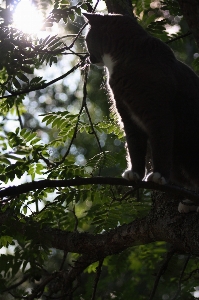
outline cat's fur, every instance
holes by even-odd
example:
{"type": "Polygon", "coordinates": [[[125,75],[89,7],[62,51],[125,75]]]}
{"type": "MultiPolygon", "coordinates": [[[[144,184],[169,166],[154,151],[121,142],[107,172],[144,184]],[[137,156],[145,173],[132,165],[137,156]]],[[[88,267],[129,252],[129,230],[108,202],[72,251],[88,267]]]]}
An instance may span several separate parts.
{"type": "Polygon", "coordinates": [[[171,49],[161,41],[151,36],[139,25],[135,19],[128,16],[114,15],[84,14],[88,20],[91,26],[86,38],[91,63],[107,66],[109,73],[109,83],[114,95],[116,107],[121,117],[126,135],[127,144],[132,165],[131,169],[124,172],[123,177],[130,180],[144,179],[145,173],[145,160],[147,148],[147,141],[150,144],[153,164],[153,171],[147,179],[163,184],[170,181],[179,185],[195,189],[199,186],[199,78],[189,67],[176,59],[171,49]]]}

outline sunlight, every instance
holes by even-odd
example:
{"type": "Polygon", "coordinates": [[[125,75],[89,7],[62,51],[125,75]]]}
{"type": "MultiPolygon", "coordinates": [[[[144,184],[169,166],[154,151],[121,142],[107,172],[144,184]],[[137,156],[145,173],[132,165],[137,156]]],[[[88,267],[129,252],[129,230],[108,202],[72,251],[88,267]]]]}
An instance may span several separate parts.
{"type": "Polygon", "coordinates": [[[13,18],[13,26],[18,29],[26,33],[30,34],[34,34],[38,33],[41,29],[42,27],[43,19],[41,14],[31,2],[33,1],[29,0],[21,0],[19,4],[17,6],[14,13],[13,18]]]}

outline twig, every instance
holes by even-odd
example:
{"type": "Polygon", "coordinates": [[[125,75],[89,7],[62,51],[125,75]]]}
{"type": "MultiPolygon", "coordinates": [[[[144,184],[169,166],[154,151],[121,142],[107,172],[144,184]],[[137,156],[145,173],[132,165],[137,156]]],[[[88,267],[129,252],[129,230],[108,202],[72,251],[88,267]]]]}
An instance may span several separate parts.
{"type": "Polygon", "coordinates": [[[112,195],[112,199],[111,203],[115,202],[116,200],[117,202],[117,198],[116,197],[112,186],[110,186],[110,191],[112,195]]]}
{"type": "Polygon", "coordinates": [[[100,144],[100,142],[96,132],[94,128],[94,126],[88,109],[86,101],[87,95],[87,90],[88,74],[88,68],[85,68],[84,83],[83,91],[85,102],[84,104],[86,113],[88,117],[89,121],[92,131],[91,133],[94,134],[95,137],[99,148],[100,152],[103,152],[103,150],[100,144]]]}
{"type": "Polygon", "coordinates": [[[88,22],[87,22],[82,26],[77,34],[77,35],[72,42],[69,47],[68,46],[66,50],[68,50],[73,47],[76,41],[82,32],[88,24],[88,22]]]}
{"type": "MultiPolygon", "coordinates": [[[[100,259],[98,258],[97,260],[97,257],[91,253],[87,255],[85,254],[79,257],[75,263],[75,264],[71,269],[68,274],[67,278],[66,279],[66,286],[69,286],[77,277],[81,275],[84,270],[91,264],[100,259]]],[[[103,258],[103,257],[99,260],[101,261],[103,258]]]]}
{"type": "Polygon", "coordinates": [[[172,299],[172,300],[176,300],[178,297],[181,291],[181,287],[182,279],[184,275],[184,273],[190,258],[190,255],[186,258],[185,263],[182,270],[179,280],[178,284],[178,288],[175,295],[172,299]]]}
{"type": "Polygon", "coordinates": [[[64,262],[65,263],[68,252],[64,250],[64,255],[63,256],[62,263],[61,263],[59,271],[62,271],[64,266],[64,262]]]}
{"type": "MultiPolygon", "coordinates": [[[[69,145],[67,150],[64,155],[61,161],[56,164],[56,166],[58,166],[63,163],[65,159],[68,155],[70,151],[72,145],[76,137],[78,130],[79,123],[81,115],[85,106],[86,100],[86,95],[87,94],[83,93],[83,98],[81,107],[78,115],[77,120],[75,127],[74,132],[69,145]]],[[[88,83],[84,81],[84,86],[87,84],[88,83]]],[[[84,91],[85,87],[83,89],[84,91]]]]}
{"type": "Polygon", "coordinates": [[[75,212],[75,206],[73,206],[73,210],[69,210],[73,213],[75,220],[74,231],[77,231],[78,225],[78,219],[75,212]]]}
{"type": "MultiPolygon", "coordinates": [[[[78,33],[70,45],[64,49],[62,50],[67,50],[71,49],[74,45],[76,41],[82,32],[88,24],[88,22],[86,22],[80,29],[78,33]]],[[[94,12],[97,7],[100,0],[97,0],[97,1],[94,7],[92,12],[94,12]]]]}
{"type": "Polygon", "coordinates": [[[150,295],[149,300],[152,300],[154,296],[158,286],[160,278],[161,278],[162,274],[164,274],[165,270],[166,270],[169,263],[171,259],[175,252],[173,249],[172,250],[168,252],[166,258],[161,267],[156,277],[152,291],[150,295]]]}
{"type": "Polygon", "coordinates": [[[15,104],[17,113],[18,119],[20,126],[21,129],[23,129],[23,124],[21,116],[19,110],[18,106],[15,100],[15,104]]]}
{"type": "Polygon", "coordinates": [[[198,274],[199,274],[199,269],[198,268],[189,273],[189,275],[187,277],[183,279],[183,283],[184,282],[188,280],[193,276],[191,275],[198,274]]]}
{"type": "MultiPolygon", "coordinates": [[[[79,37],[82,32],[88,24],[88,22],[86,22],[80,29],[79,31],[70,45],[60,49],[57,50],[59,51],[70,50],[74,45],[76,41],[79,37]]],[[[92,11],[93,13],[97,7],[100,0],[97,0],[97,1],[92,11]]]]}
{"type": "Polygon", "coordinates": [[[96,9],[100,1],[101,0],[97,0],[97,1],[92,11],[92,13],[95,12],[96,9]]]}
{"type": "Polygon", "coordinates": [[[103,261],[104,261],[103,259],[99,261],[99,264],[97,268],[96,269],[96,276],[94,282],[93,293],[91,299],[91,300],[95,300],[96,293],[97,289],[97,287],[101,273],[102,269],[103,261]]]}
{"type": "Polygon", "coordinates": [[[83,63],[87,56],[85,56],[83,60],[82,60],[67,72],[59,77],[58,77],[53,80],[43,84],[39,86],[33,87],[35,88],[26,89],[16,92],[12,92],[12,94],[8,95],[1,96],[0,99],[10,98],[11,97],[20,95],[28,93],[32,91],[34,91],[38,90],[43,89],[62,79],[64,78],[73,72],[81,66],[82,66],[83,63]]]}
{"type": "Polygon", "coordinates": [[[135,190],[134,189],[129,191],[128,191],[118,200],[116,201],[122,202],[122,201],[127,199],[127,197],[131,196],[134,192],[135,194],[135,190]]]}
{"type": "MultiPolygon", "coordinates": [[[[90,125],[92,130],[91,134],[94,134],[96,140],[100,151],[101,152],[103,153],[103,163],[105,160],[106,155],[102,148],[97,134],[94,127],[89,111],[87,105],[86,101],[87,95],[87,89],[88,73],[88,68],[85,68],[84,83],[83,93],[84,95],[85,101],[85,105],[84,105],[86,113],[88,117],[90,125]]],[[[100,162],[99,171],[98,175],[100,176],[101,172],[101,168],[102,164],[100,162]]]]}
{"type": "Polygon", "coordinates": [[[190,32],[189,30],[187,33],[176,37],[171,39],[164,43],[168,44],[180,39],[188,36],[192,34],[191,30],[190,32]]]}
{"type": "Polygon", "coordinates": [[[59,200],[55,200],[52,202],[50,202],[46,204],[45,205],[38,213],[32,212],[33,216],[35,214],[39,215],[40,214],[44,211],[47,210],[48,207],[52,206],[57,203],[59,203],[59,200]]]}

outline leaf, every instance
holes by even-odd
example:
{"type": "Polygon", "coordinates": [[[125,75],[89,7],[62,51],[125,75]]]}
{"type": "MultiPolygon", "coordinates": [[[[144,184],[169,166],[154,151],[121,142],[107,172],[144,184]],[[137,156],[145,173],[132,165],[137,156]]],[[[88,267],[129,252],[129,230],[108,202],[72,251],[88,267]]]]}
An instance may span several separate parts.
{"type": "Polygon", "coordinates": [[[29,79],[26,77],[28,76],[26,76],[22,73],[17,73],[17,77],[24,82],[29,83],[29,79]]]}
{"type": "Polygon", "coordinates": [[[11,164],[9,160],[4,156],[0,156],[0,162],[5,163],[3,164],[10,165],[11,164]]]}
{"type": "Polygon", "coordinates": [[[48,36],[43,40],[41,38],[40,42],[39,40],[40,44],[44,45],[47,44],[48,40],[52,37],[50,35],[48,36]]]}
{"type": "Polygon", "coordinates": [[[81,9],[78,7],[77,8],[76,6],[75,11],[79,16],[81,16],[81,9]]]}
{"type": "Polygon", "coordinates": [[[35,77],[30,81],[30,85],[34,85],[40,83],[40,84],[45,82],[46,81],[42,80],[44,78],[40,77],[35,77]]]}
{"type": "Polygon", "coordinates": [[[27,206],[26,204],[23,208],[23,212],[26,216],[27,212],[27,206]]]}
{"type": "Polygon", "coordinates": [[[69,13],[69,17],[72,22],[74,22],[75,18],[75,17],[74,13],[69,13]]]}
{"type": "Polygon", "coordinates": [[[15,78],[13,78],[13,83],[14,85],[17,89],[21,89],[21,85],[17,79],[15,78]]]}
{"type": "Polygon", "coordinates": [[[36,174],[41,175],[42,173],[43,168],[44,170],[44,166],[40,163],[34,163],[30,165],[29,168],[28,174],[31,175],[32,181],[33,179],[34,181],[35,177],[36,174]]]}
{"type": "Polygon", "coordinates": [[[1,236],[0,239],[0,246],[3,247],[3,246],[6,247],[9,245],[7,244],[11,244],[13,240],[13,237],[12,236],[8,236],[4,235],[5,236],[1,236]]]}
{"type": "Polygon", "coordinates": [[[47,45],[49,46],[47,47],[49,47],[55,43],[57,42],[57,35],[55,35],[50,37],[48,38],[50,39],[46,39],[48,40],[44,43],[47,45]]]}
{"type": "Polygon", "coordinates": [[[82,9],[86,11],[88,10],[88,5],[87,7],[86,3],[83,3],[81,6],[82,9]]]}
{"type": "Polygon", "coordinates": [[[33,69],[29,67],[23,65],[22,67],[21,65],[21,70],[25,72],[25,73],[32,74],[33,74],[33,69]]]}

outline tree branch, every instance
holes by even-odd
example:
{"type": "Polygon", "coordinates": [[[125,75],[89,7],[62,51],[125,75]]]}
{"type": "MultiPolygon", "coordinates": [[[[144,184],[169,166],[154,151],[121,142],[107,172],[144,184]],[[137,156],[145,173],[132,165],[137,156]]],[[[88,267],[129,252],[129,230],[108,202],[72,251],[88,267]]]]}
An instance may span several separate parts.
{"type": "Polygon", "coordinates": [[[97,268],[96,269],[96,276],[94,280],[94,284],[92,297],[91,300],[95,300],[96,293],[97,289],[97,287],[100,277],[102,269],[103,261],[103,259],[99,261],[99,264],[97,268]]]}
{"type": "Polygon", "coordinates": [[[71,232],[65,232],[55,229],[51,229],[41,230],[43,231],[42,235],[46,235],[51,238],[52,247],[71,252],[86,254],[91,252],[95,257],[95,261],[102,259],[109,255],[116,254],[132,246],[141,245],[157,241],[164,241],[170,243],[177,252],[184,253],[192,253],[192,255],[199,255],[199,241],[198,237],[199,227],[199,216],[197,213],[184,215],[178,213],[175,202],[169,201],[162,201],[162,203],[156,202],[154,206],[147,216],[141,219],[136,219],[132,222],[128,224],[125,224],[102,234],[97,234],[95,235],[87,233],[71,232]],[[190,232],[190,227],[191,229],[191,235],[190,232]]]}
{"type": "Polygon", "coordinates": [[[43,180],[30,182],[22,184],[17,186],[13,186],[0,190],[0,198],[8,197],[12,197],[35,190],[39,189],[52,188],[65,187],[76,186],[97,184],[106,185],[112,185],[131,186],[135,190],[142,188],[144,189],[160,191],[169,193],[171,195],[178,195],[184,198],[188,198],[194,202],[195,204],[199,204],[199,194],[193,192],[177,186],[173,185],[160,185],[152,182],[140,181],[138,182],[128,181],[122,178],[106,177],[98,177],[84,178],[78,177],[74,179],[58,180],[51,180],[47,179],[43,180]]]}
{"type": "Polygon", "coordinates": [[[32,91],[34,91],[38,90],[43,89],[62,79],[64,78],[73,72],[77,69],[82,66],[82,64],[86,58],[87,56],[85,56],[83,61],[82,59],[78,64],[77,64],[70,70],[66,73],[62,75],[61,76],[54,79],[53,80],[43,84],[39,86],[33,87],[29,89],[25,89],[20,91],[14,92],[11,93],[13,94],[1,96],[0,99],[10,98],[11,97],[20,95],[28,93],[32,91]]]}
{"type": "Polygon", "coordinates": [[[172,299],[172,300],[176,300],[179,296],[181,292],[182,286],[182,279],[184,275],[186,268],[190,259],[190,255],[189,254],[185,261],[185,264],[184,265],[179,279],[177,292],[176,293],[172,299]]]}
{"type": "Polygon", "coordinates": [[[48,239],[52,247],[58,249],[68,252],[77,253],[85,255],[92,255],[92,262],[101,260],[107,256],[118,253],[132,246],[141,245],[157,241],[164,241],[172,244],[175,251],[182,253],[187,253],[199,256],[199,216],[197,213],[181,214],[177,211],[178,204],[175,197],[169,196],[165,197],[165,193],[159,193],[155,196],[153,205],[147,216],[140,219],[138,217],[130,223],[122,225],[100,234],[92,234],[85,232],[73,232],[65,231],[54,228],[43,228],[35,222],[27,222],[22,224],[18,221],[18,217],[13,215],[13,211],[9,210],[1,214],[0,215],[0,225],[4,226],[10,219],[12,216],[12,226],[23,235],[34,227],[35,234],[41,239],[41,243],[46,239],[48,239]]]}
{"type": "Polygon", "coordinates": [[[168,251],[164,262],[163,263],[156,277],[156,280],[155,280],[153,288],[151,293],[150,296],[149,300],[152,300],[154,298],[155,294],[156,291],[159,283],[159,281],[161,277],[164,273],[167,268],[169,263],[175,252],[172,248],[170,251],[168,251]]]}
{"type": "Polygon", "coordinates": [[[179,214],[177,210],[177,199],[167,194],[158,192],[153,198],[153,206],[146,217],[139,219],[137,218],[130,223],[119,226],[111,230],[98,234],[92,234],[84,232],[73,232],[65,231],[54,228],[42,227],[35,222],[28,222],[22,223],[18,221],[18,217],[13,215],[13,211],[8,209],[6,212],[0,214],[0,226],[4,226],[12,217],[12,225],[16,231],[24,235],[32,229],[41,240],[41,244],[46,238],[51,243],[51,247],[69,252],[82,254],[74,266],[67,275],[66,281],[66,285],[70,287],[72,282],[82,273],[84,269],[94,262],[99,261],[110,255],[119,253],[130,247],[141,245],[157,241],[164,241],[172,244],[174,251],[181,253],[188,253],[194,255],[199,256],[199,240],[198,236],[199,230],[199,216],[197,213],[179,214]]]}
{"type": "Polygon", "coordinates": [[[180,35],[174,38],[172,38],[166,42],[164,43],[169,44],[177,40],[182,39],[185,37],[190,36],[188,35],[192,35],[192,32],[188,31],[187,33],[180,35]]]}

